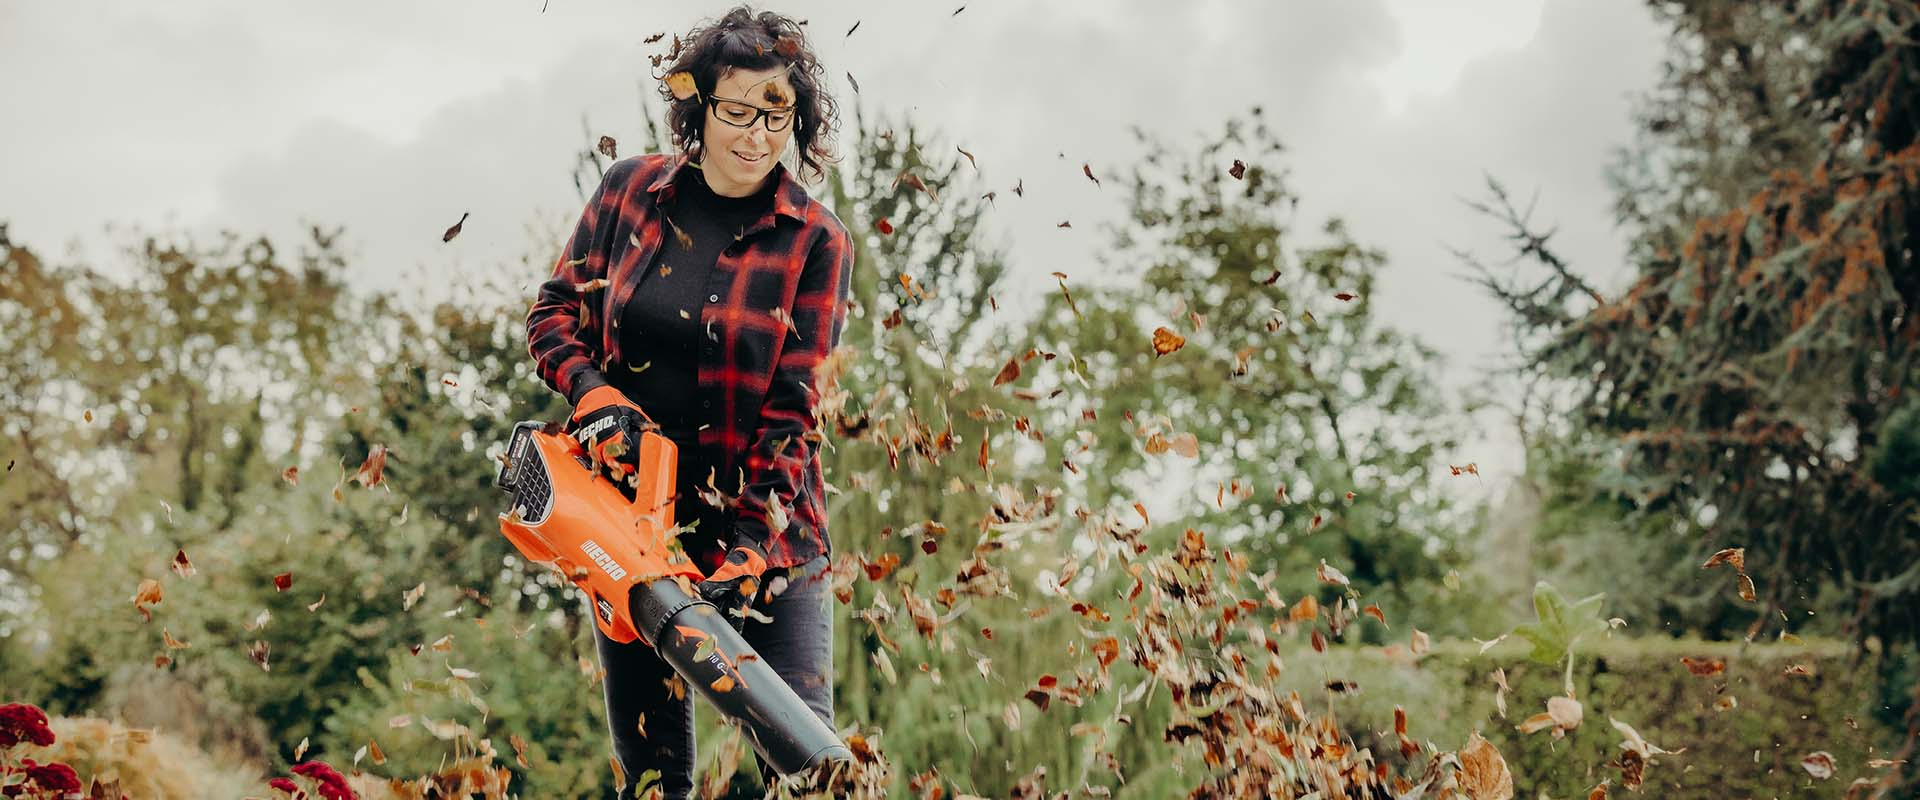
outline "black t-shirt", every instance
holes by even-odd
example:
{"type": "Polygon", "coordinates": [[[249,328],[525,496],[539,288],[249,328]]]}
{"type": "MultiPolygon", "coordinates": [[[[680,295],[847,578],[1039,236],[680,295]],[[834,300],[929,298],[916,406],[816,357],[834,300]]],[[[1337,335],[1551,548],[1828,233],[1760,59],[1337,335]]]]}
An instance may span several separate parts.
{"type": "Polygon", "coordinates": [[[697,503],[692,487],[704,484],[708,468],[698,449],[697,431],[709,422],[703,417],[698,379],[699,355],[708,331],[701,322],[703,308],[716,289],[710,280],[719,253],[771,207],[775,181],[746,198],[715,195],[697,166],[689,162],[675,174],[674,197],[662,206],[665,230],[662,245],[621,314],[619,326],[628,365],[609,365],[606,376],[611,384],[641,408],[679,448],[678,480],[681,499],[676,519],[686,524],[697,503]]]}

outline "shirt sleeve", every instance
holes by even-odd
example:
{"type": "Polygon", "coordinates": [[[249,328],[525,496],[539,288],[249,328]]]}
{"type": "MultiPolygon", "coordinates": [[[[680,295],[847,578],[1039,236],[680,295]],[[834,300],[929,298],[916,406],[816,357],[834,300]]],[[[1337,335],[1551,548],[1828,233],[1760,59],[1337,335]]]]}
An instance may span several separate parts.
{"type": "Polygon", "coordinates": [[[529,351],[541,380],[574,405],[588,390],[607,383],[595,362],[600,350],[597,334],[606,321],[589,318],[596,306],[582,302],[593,290],[594,281],[606,278],[609,246],[616,234],[628,176],[632,173],[631,160],[612,164],[589,199],[548,280],[542,283],[526,318],[529,351]]]}
{"type": "Polygon", "coordinates": [[[804,522],[795,510],[795,498],[806,468],[817,455],[816,385],[815,370],[839,343],[847,311],[847,298],[856,253],[850,236],[836,218],[832,232],[814,246],[803,269],[790,314],[794,325],[787,333],[760,411],[761,423],[751,439],[744,463],[743,488],[733,528],[734,543],[751,543],[770,553],[772,538],[787,536],[792,528],[804,522]]]}

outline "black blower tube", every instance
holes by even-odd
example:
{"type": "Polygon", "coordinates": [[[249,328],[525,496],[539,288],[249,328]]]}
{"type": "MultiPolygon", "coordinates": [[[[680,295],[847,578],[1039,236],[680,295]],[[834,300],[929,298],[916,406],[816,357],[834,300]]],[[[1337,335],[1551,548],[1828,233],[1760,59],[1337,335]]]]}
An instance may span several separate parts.
{"type": "Polygon", "coordinates": [[[853,762],[853,754],[832,730],[798,696],[781,676],[761,659],[711,602],[685,592],[675,580],[657,580],[634,586],[630,611],[636,630],[655,645],[656,652],[695,691],[699,692],[720,712],[740,723],[758,756],[783,775],[791,775],[826,761],[853,762]]]}

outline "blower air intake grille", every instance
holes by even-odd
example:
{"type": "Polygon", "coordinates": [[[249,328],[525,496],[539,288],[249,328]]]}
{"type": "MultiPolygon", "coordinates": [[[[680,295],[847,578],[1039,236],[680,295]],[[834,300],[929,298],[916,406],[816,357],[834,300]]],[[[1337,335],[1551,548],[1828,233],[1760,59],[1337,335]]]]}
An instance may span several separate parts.
{"type": "Polygon", "coordinates": [[[532,525],[545,521],[552,511],[553,495],[550,474],[539,449],[535,444],[533,434],[541,428],[537,423],[520,423],[512,434],[502,466],[495,479],[495,486],[515,496],[513,504],[525,524],[532,525]]]}

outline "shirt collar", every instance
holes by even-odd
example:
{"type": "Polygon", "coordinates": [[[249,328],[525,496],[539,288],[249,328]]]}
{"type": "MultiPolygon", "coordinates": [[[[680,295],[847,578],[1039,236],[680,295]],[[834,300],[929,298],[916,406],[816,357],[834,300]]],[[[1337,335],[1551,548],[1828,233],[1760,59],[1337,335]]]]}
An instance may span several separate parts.
{"type": "MultiPolygon", "coordinates": [[[[797,221],[804,221],[802,210],[807,198],[804,188],[793,178],[784,163],[776,162],[770,174],[776,185],[773,200],[773,213],[786,216],[797,221]]],[[[656,195],[656,201],[670,196],[673,191],[673,179],[679,170],[691,161],[691,153],[681,153],[670,160],[667,166],[646,189],[656,195]]]]}

